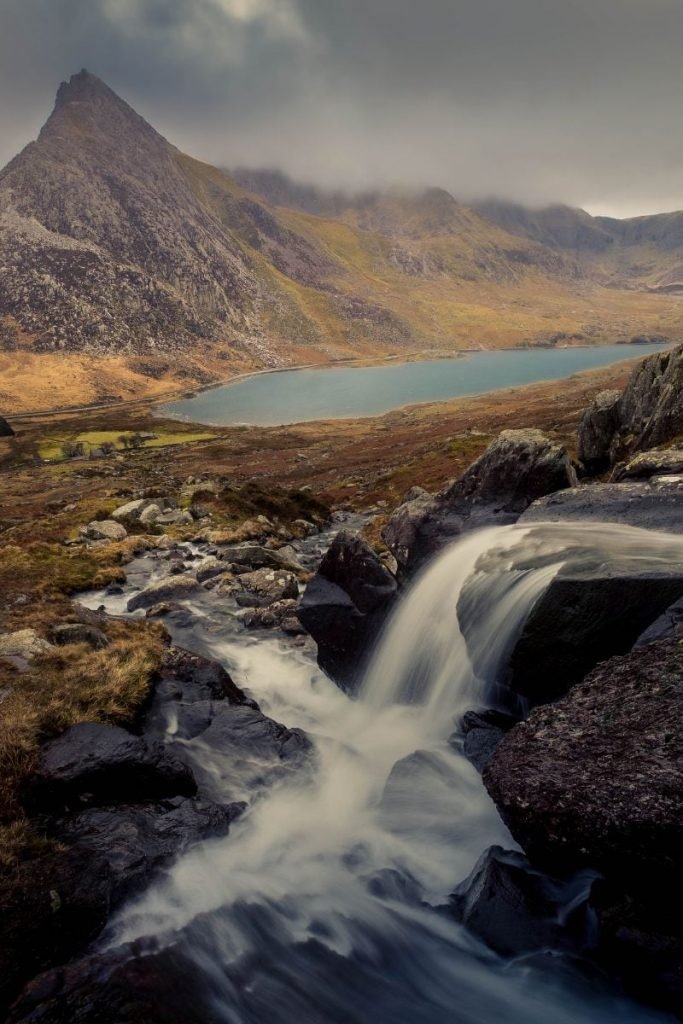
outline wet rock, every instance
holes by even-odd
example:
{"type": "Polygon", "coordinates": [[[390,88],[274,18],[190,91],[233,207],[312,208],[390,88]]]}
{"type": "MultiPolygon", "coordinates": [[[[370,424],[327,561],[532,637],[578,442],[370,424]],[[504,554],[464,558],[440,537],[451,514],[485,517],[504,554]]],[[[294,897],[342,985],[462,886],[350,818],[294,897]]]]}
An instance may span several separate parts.
{"type": "Polygon", "coordinates": [[[225,573],[226,569],[225,562],[215,557],[210,556],[203,561],[197,570],[196,575],[198,582],[203,583],[225,573]]]}
{"type": "Polygon", "coordinates": [[[597,484],[575,488],[545,497],[535,502],[520,518],[520,522],[592,521],[621,523],[647,529],[677,533],[683,532],[683,481],[673,478],[653,477],[648,483],[597,484]]]}
{"type": "Polygon", "coordinates": [[[624,465],[617,467],[611,477],[612,481],[617,482],[632,480],[647,480],[654,476],[679,476],[683,474],[683,449],[665,449],[641,453],[637,455],[624,465]]]}
{"type": "Polygon", "coordinates": [[[519,721],[513,717],[502,712],[490,709],[478,711],[470,711],[465,714],[461,727],[464,738],[463,751],[466,757],[482,773],[505,734],[519,721]]]}
{"type": "Polygon", "coordinates": [[[160,671],[161,679],[156,688],[156,696],[188,702],[200,700],[224,700],[232,704],[246,704],[254,706],[220,663],[174,646],[165,653],[160,671]]]}
{"type": "Polygon", "coordinates": [[[90,808],[60,821],[51,831],[60,842],[87,852],[102,864],[108,883],[110,908],[114,909],[126,899],[143,888],[159,868],[201,840],[226,835],[231,822],[244,808],[237,804],[224,807],[205,801],[183,797],[175,797],[164,801],[139,805],[90,808]]]}
{"type": "Polygon", "coordinates": [[[265,716],[256,708],[245,705],[231,706],[217,705],[208,729],[200,734],[203,742],[222,751],[238,752],[249,759],[258,759],[264,762],[275,760],[296,765],[309,758],[313,750],[312,743],[302,730],[289,728],[265,716]]]}
{"type": "Polygon", "coordinates": [[[297,601],[293,599],[280,600],[268,606],[248,609],[243,618],[243,622],[246,628],[255,630],[264,629],[282,628],[285,621],[291,623],[287,631],[294,635],[299,635],[305,632],[296,618],[297,601]]]}
{"type": "Polygon", "coordinates": [[[549,866],[572,867],[587,863],[611,876],[631,879],[644,875],[651,880],[677,877],[683,846],[683,739],[677,724],[683,711],[683,653],[676,642],[661,641],[600,664],[558,704],[537,708],[526,721],[514,727],[502,741],[484,773],[485,784],[513,834],[533,860],[549,866]]]}
{"type": "Polygon", "coordinates": [[[123,525],[113,520],[104,520],[102,521],[93,521],[81,529],[81,534],[88,539],[99,541],[119,541],[127,538],[127,531],[123,525]]]}
{"type": "Polygon", "coordinates": [[[210,978],[198,971],[196,959],[185,955],[180,947],[168,946],[162,950],[125,947],[106,953],[95,954],[39,976],[24,991],[11,1012],[7,1024],[27,1024],[39,1021],[52,1024],[156,1024],[205,1024],[212,1020],[215,995],[210,978]]]}
{"type": "Polygon", "coordinates": [[[683,971],[683,938],[681,934],[680,866],[683,849],[683,736],[678,726],[683,712],[683,653],[678,642],[666,639],[601,664],[559,703],[534,710],[527,721],[513,728],[500,744],[484,773],[484,783],[513,835],[534,863],[549,870],[571,870],[587,864],[606,876],[599,913],[607,934],[604,938],[614,962],[621,962],[629,986],[653,986],[653,969],[659,958],[659,997],[666,995],[680,1012],[683,971]]]}
{"type": "Polygon", "coordinates": [[[254,607],[263,608],[288,599],[296,599],[299,593],[297,578],[293,573],[279,569],[261,568],[240,576],[238,581],[240,589],[236,595],[237,603],[242,607],[254,607]]]}
{"type": "Polygon", "coordinates": [[[70,728],[63,734],[43,747],[36,772],[29,782],[25,797],[28,807],[54,813],[71,807],[95,804],[135,802],[178,795],[191,796],[197,791],[191,771],[167,752],[161,743],[150,742],[119,727],[95,723],[81,723],[70,728]]]}
{"type": "Polygon", "coordinates": [[[166,601],[188,597],[195,593],[199,590],[199,584],[194,577],[187,575],[176,575],[162,578],[131,597],[127,603],[127,610],[131,612],[143,608],[149,608],[166,601]]]}
{"type": "Polygon", "coordinates": [[[576,475],[564,448],[536,430],[510,430],[502,432],[481,457],[456,481],[434,497],[425,492],[414,494],[392,516],[382,535],[404,574],[411,574],[441,548],[465,531],[488,525],[504,525],[515,522],[526,508],[539,497],[576,484],[576,475]]]}
{"type": "Polygon", "coordinates": [[[454,916],[491,948],[503,956],[517,956],[544,949],[582,951],[595,943],[595,927],[588,904],[594,874],[585,872],[567,881],[554,879],[533,868],[524,855],[494,846],[485,851],[470,875],[450,896],[450,908],[454,916]]]}
{"type": "Polygon", "coordinates": [[[322,560],[317,572],[306,588],[298,610],[299,621],[318,644],[318,663],[331,678],[346,690],[354,690],[371,648],[396,599],[398,584],[363,538],[346,531],[340,531],[322,560]]]}
{"type": "Polygon", "coordinates": [[[656,570],[613,565],[597,569],[561,570],[530,612],[511,656],[509,686],[516,693],[521,694],[533,704],[551,701],[562,695],[601,660],[630,650],[641,634],[673,603],[683,595],[683,563],[656,570]]]}
{"type": "Polygon", "coordinates": [[[619,413],[621,394],[618,390],[608,390],[599,393],[583,414],[579,427],[577,449],[578,458],[588,472],[592,474],[601,472],[609,467],[611,459],[611,449],[613,438],[619,426],[619,413]]]}
{"type": "Polygon", "coordinates": [[[659,640],[671,638],[678,640],[683,639],[683,599],[680,599],[665,610],[645,631],[637,640],[636,647],[642,647],[659,640]]]}
{"type": "Polygon", "coordinates": [[[285,569],[298,574],[304,572],[303,568],[292,554],[292,548],[271,549],[259,544],[241,544],[225,545],[220,547],[220,557],[224,562],[231,563],[238,567],[240,571],[250,571],[261,568],[285,569]]]}
{"type": "Polygon", "coordinates": [[[100,650],[109,646],[110,642],[106,634],[96,627],[83,623],[65,623],[53,626],[50,631],[53,642],[60,646],[71,644],[86,644],[94,650],[100,650]]]}

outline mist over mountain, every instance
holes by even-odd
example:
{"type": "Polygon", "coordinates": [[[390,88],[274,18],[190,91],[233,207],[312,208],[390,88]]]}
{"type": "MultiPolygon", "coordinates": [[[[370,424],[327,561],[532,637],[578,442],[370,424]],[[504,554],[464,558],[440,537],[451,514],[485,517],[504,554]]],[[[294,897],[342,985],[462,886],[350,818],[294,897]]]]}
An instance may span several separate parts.
{"type": "Polygon", "coordinates": [[[677,291],[683,281],[683,213],[616,222],[567,207],[531,209],[495,200],[467,206],[442,188],[341,192],[294,182],[282,172],[247,169],[225,172],[181,153],[98,78],[84,70],[60,86],[53,111],[39,135],[0,172],[0,352],[20,363],[11,401],[31,402],[21,388],[35,388],[36,367],[21,381],[28,355],[62,359],[42,364],[52,384],[63,389],[64,358],[96,355],[99,365],[78,363],[78,394],[88,398],[142,393],[187,381],[209,382],[240,370],[407,352],[544,344],[563,337],[601,342],[652,333],[678,337],[683,325],[677,303],[656,306],[655,292],[677,291]]]}

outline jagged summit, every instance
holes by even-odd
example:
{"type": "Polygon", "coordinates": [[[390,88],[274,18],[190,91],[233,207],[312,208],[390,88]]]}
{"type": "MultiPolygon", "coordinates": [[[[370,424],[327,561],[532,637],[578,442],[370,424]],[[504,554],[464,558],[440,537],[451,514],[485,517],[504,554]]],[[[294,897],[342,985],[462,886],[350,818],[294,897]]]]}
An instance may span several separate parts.
{"type": "Polygon", "coordinates": [[[84,68],[79,72],[71,76],[68,80],[61,83],[57,92],[55,108],[60,108],[71,102],[93,101],[99,98],[104,98],[119,103],[124,102],[101,79],[84,68]]]}

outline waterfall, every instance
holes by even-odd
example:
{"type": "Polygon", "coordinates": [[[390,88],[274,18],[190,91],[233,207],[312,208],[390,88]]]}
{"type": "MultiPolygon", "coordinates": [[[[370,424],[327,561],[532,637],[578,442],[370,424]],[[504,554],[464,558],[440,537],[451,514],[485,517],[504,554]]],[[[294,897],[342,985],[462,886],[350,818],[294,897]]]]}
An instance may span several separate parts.
{"type": "MultiPolygon", "coordinates": [[[[507,1024],[607,1024],[615,1019],[642,1024],[662,1018],[591,985],[587,991],[546,967],[502,962],[447,914],[436,911],[489,845],[514,846],[473,767],[447,739],[459,715],[468,707],[489,703],[510,647],[532,606],[563,566],[662,565],[683,561],[683,539],[612,525],[542,524],[487,529],[458,540],[424,570],[400,603],[379,642],[357,700],[350,699],[320,673],[305,654],[271,639],[255,642],[218,630],[206,603],[196,607],[193,627],[197,648],[212,653],[256,696],[264,711],[285,724],[305,728],[316,744],[316,765],[261,794],[225,838],[206,841],[184,855],[113,923],[106,938],[110,948],[138,940],[179,946],[211,980],[214,1020],[231,1024],[337,1024],[492,1024],[503,1019],[507,1024]]],[[[187,741],[198,763],[209,756],[198,741],[187,741]]]]}

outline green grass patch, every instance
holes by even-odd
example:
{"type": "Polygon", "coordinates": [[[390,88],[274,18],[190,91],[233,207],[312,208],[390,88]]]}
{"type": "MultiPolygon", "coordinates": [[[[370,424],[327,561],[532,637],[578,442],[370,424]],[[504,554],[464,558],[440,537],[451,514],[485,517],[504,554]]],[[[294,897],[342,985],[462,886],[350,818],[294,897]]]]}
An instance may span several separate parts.
{"type": "Polygon", "coordinates": [[[139,449],[159,448],[208,440],[212,440],[216,435],[208,432],[159,431],[147,432],[105,430],[63,433],[45,438],[38,444],[38,452],[41,459],[47,461],[61,461],[75,457],[86,456],[99,451],[121,451],[139,449]]]}

